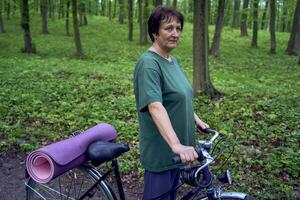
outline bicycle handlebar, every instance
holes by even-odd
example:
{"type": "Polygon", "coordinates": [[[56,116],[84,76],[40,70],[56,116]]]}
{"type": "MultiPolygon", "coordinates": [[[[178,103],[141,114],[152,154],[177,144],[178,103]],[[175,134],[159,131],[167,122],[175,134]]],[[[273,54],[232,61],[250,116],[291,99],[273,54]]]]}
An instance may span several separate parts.
{"type": "MultiPolygon", "coordinates": [[[[210,140],[204,141],[199,141],[199,143],[200,147],[196,147],[195,150],[197,152],[198,156],[198,160],[201,161],[202,161],[208,158],[211,159],[212,159],[210,155],[207,152],[211,147],[215,139],[219,137],[219,133],[215,130],[208,128],[201,130],[201,131],[208,134],[214,134],[210,140]]],[[[172,158],[172,162],[175,164],[179,164],[181,163],[181,159],[179,155],[177,155],[172,158]]]]}

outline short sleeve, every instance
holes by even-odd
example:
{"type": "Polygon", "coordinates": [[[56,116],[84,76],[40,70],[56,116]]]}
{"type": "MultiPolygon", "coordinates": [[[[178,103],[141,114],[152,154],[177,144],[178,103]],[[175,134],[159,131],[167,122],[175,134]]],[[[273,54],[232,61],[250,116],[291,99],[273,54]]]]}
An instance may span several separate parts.
{"type": "Polygon", "coordinates": [[[140,68],[138,72],[136,77],[138,86],[138,98],[137,96],[138,104],[138,109],[142,112],[148,111],[147,110],[148,103],[149,104],[155,102],[162,102],[162,97],[161,80],[160,73],[155,69],[154,68],[145,66],[145,62],[140,68]]]}

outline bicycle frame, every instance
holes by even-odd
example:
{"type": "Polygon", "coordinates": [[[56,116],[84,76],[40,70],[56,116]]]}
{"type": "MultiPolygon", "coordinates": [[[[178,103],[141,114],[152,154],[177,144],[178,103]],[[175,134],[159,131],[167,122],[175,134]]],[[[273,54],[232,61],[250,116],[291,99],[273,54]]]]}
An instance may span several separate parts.
{"type": "Polygon", "coordinates": [[[113,159],[110,167],[109,170],[98,179],[91,188],[90,188],[77,200],[82,200],[87,196],[88,196],[91,191],[96,188],[99,183],[105,180],[107,176],[113,172],[115,175],[118,188],[120,200],[125,200],[125,196],[123,187],[119,170],[119,168],[117,160],[113,159]]]}

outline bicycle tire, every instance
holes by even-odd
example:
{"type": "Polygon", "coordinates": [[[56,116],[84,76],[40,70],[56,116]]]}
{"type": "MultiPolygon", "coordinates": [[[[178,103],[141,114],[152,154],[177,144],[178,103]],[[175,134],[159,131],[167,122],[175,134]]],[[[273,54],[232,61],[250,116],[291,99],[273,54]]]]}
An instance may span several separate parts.
{"type": "MultiPolygon", "coordinates": [[[[30,177],[26,182],[26,200],[46,200],[50,199],[52,200],[56,199],[63,200],[75,200],[84,194],[84,192],[98,181],[102,175],[96,168],[91,166],[85,165],[71,170],[60,176],[52,180],[46,184],[41,184],[36,182],[30,177]]],[[[100,181],[90,194],[83,199],[100,200],[115,200],[117,199],[114,193],[109,185],[104,181],[100,181]]]]}

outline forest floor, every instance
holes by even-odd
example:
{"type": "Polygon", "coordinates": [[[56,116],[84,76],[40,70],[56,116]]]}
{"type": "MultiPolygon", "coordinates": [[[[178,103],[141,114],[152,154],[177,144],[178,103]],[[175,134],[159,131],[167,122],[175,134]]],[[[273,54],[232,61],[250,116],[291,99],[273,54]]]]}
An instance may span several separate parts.
{"type": "MultiPolygon", "coordinates": [[[[24,200],[26,195],[25,190],[25,180],[26,182],[25,173],[25,161],[26,155],[24,152],[14,149],[15,150],[10,150],[6,152],[0,152],[0,194],[1,200],[24,200]]],[[[127,180],[123,180],[123,184],[126,197],[126,199],[131,200],[136,200],[141,199],[142,189],[142,185],[137,179],[133,179],[136,181],[128,181],[128,176],[123,177],[127,180]]]]}

